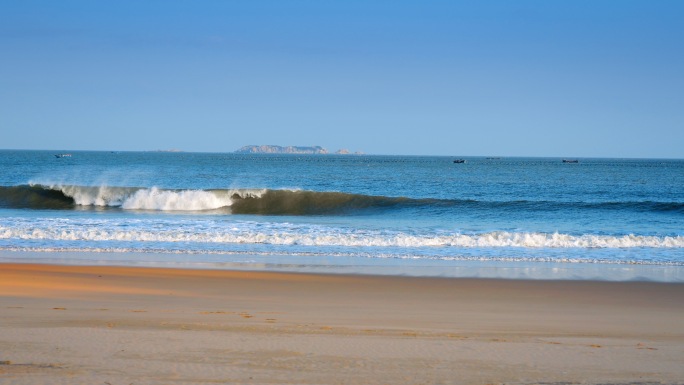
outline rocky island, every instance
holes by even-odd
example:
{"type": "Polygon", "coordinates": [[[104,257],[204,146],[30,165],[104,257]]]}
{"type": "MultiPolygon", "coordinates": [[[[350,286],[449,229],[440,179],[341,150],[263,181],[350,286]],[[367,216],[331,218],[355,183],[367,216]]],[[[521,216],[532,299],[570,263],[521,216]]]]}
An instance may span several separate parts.
{"type": "MultiPolygon", "coordinates": [[[[320,146],[289,146],[267,145],[246,145],[235,151],[235,153],[246,154],[329,154],[328,150],[320,146]]],[[[337,154],[350,154],[350,150],[342,149],[334,153],[337,154]]],[[[359,151],[354,154],[361,154],[359,151]]]]}

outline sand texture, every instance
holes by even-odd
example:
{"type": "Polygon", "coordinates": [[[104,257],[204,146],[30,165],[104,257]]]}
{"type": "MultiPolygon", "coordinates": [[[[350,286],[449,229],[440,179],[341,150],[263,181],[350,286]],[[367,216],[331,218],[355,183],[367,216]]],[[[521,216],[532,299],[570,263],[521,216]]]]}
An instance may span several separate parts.
{"type": "Polygon", "coordinates": [[[0,384],[467,384],[684,384],[684,285],[672,283],[451,279],[237,272],[233,271],[0,264],[0,384]]]}

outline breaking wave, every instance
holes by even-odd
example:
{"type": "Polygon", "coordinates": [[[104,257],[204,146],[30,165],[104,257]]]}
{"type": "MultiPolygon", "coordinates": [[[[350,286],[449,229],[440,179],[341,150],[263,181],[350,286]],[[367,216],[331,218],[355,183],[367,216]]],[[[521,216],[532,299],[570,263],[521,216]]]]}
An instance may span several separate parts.
{"type": "Polygon", "coordinates": [[[322,192],[298,190],[251,189],[227,189],[193,190],[129,187],[100,186],[52,185],[36,185],[0,186],[0,207],[30,209],[65,209],[114,208],[127,210],[182,211],[219,211],[236,214],[281,215],[316,215],[345,214],[365,210],[375,210],[398,209],[415,207],[440,209],[461,208],[481,210],[507,210],[536,211],[570,209],[613,210],[684,213],[684,203],[676,202],[558,202],[536,201],[511,201],[497,202],[462,199],[420,199],[366,195],[337,192],[322,192]]]}
{"type": "Polygon", "coordinates": [[[93,207],[98,208],[119,208],[127,210],[184,211],[202,211],[213,210],[230,207],[235,200],[248,199],[261,196],[266,190],[182,190],[160,189],[155,187],[147,188],[99,186],[51,185],[23,185],[8,187],[0,187],[0,207],[13,208],[44,209],[68,209],[93,207]]]}
{"type": "Polygon", "coordinates": [[[379,208],[415,204],[429,204],[432,200],[415,200],[403,198],[372,196],[334,192],[320,192],[293,190],[251,189],[175,190],[171,189],[103,186],[47,185],[22,185],[9,187],[0,187],[0,207],[38,209],[113,208],[128,210],[181,211],[199,211],[222,210],[236,214],[284,215],[312,215],[348,212],[360,209],[379,208]]]}

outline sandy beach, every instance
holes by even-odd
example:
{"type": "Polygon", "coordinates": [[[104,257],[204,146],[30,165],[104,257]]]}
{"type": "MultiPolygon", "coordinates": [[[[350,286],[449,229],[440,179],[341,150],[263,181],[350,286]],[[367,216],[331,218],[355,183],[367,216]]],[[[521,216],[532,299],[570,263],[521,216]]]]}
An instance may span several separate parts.
{"type": "Polygon", "coordinates": [[[583,384],[684,383],[684,284],[637,282],[550,281],[384,277],[118,267],[4,264],[0,266],[0,384],[233,384],[500,384],[575,383],[583,384]]]}

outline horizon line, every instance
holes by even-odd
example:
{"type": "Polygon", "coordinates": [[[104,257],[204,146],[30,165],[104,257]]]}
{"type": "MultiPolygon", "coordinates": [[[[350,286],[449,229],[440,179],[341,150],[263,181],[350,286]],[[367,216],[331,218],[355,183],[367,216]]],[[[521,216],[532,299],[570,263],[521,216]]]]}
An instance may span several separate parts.
{"type": "MultiPolygon", "coordinates": [[[[604,156],[586,155],[582,156],[566,155],[505,155],[487,154],[475,155],[453,154],[418,154],[364,153],[358,154],[350,152],[349,154],[338,154],[334,152],[323,154],[270,153],[238,153],[236,150],[232,151],[208,151],[169,149],[139,150],[115,150],[111,149],[107,150],[101,149],[96,150],[90,149],[74,149],[68,150],[48,149],[32,148],[34,149],[18,148],[1,148],[0,151],[39,151],[63,153],[68,152],[102,152],[155,153],[218,154],[227,154],[254,155],[258,156],[265,155],[306,156],[369,156],[399,156],[422,157],[453,157],[476,158],[548,158],[571,159],[641,159],[664,160],[684,160],[684,156],[680,158],[674,157],[613,156],[604,156]]],[[[308,146],[292,146],[295,147],[310,147],[308,146]]]]}

